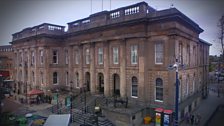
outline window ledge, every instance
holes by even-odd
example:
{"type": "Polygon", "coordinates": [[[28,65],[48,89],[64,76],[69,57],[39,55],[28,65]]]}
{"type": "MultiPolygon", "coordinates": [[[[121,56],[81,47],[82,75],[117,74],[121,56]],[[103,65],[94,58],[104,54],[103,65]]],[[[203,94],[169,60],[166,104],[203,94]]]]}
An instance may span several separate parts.
{"type": "Polygon", "coordinates": [[[163,103],[163,101],[159,100],[155,100],[155,102],[158,102],[163,103]]]}
{"type": "Polygon", "coordinates": [[[139,97],[135,96],[131,96],[131,98],[135,98],[135,99],[139,97]]]}

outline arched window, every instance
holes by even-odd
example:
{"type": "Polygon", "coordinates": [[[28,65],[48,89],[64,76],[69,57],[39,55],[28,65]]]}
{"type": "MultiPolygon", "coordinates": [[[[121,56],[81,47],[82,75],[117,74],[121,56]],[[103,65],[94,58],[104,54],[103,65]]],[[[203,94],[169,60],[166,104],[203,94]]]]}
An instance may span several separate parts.
{"type": "Polygon", "coordinates": [[[163,101],[163,80],[161,78],[157,78],[156,81],[156,93],[155,96],[156,94],[155,98],[157,98],[154,100],[159,101],[163,101]]]}
{"type": "Polygon", "coordinates": [[[138,81],[137,77],[133,76],[135,77],[132,77],[132,95],[133,97],[137,97],[138,95],[138,81]]]}
{"type": "Polygon", "coordinates": [[[53,84],[57,84],[58,82],[58,74],[59,73],[55,72],[53,74],[53,84]]]}

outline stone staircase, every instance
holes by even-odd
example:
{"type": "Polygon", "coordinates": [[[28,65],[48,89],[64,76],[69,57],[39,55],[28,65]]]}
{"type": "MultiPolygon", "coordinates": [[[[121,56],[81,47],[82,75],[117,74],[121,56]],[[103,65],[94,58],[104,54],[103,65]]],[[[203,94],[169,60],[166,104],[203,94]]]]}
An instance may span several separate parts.
{"type": "MultiPolygon", "coordinates": [[[[97,106],[104,106],[106,103],[106,98],[102,95],[92,95],[88,92],[85,93],[87,94],[83,93],[75,97],[72,102],[72,122],[74,122],[80,124],[84,124],[92,126],[96,126],[98,122],[98,126],[114,126],[110,121],[103,116],[99,115],[97,118],[97,116],[94,111],[96,105],[97,106]],[[86,100],[86,104],[85,102],[86,100]],[[97,120],[98,118],[98,121],[97,120]]],[[[67,114],[71,113],[71,111],[70,107],[65,106],[63,103],[61,104],[60,105],[58,111],[57,109],[57,105],[54,105],[50,108],[48,108],[48,111],[51,111],[52,113],[59,114],[67,114]]]]}

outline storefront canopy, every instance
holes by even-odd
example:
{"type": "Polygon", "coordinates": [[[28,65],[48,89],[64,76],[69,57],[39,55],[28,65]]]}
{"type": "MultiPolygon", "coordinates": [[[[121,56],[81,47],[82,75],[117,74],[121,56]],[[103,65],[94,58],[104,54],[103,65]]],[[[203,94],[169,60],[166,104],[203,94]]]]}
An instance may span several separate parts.
{"type": "Polygon", "coordinates": [[[69,126],[70,116],[70,114],[63,114],[59,115],[50,115],[47,119],[44,125],[45,126],[69,126]]]}
{"type": "Polygon", "coordinates": [[[28,96],[37,95],[45,93],[44,92],[40,90],[36,89],[33,89],[27,93],[28,96]]]}

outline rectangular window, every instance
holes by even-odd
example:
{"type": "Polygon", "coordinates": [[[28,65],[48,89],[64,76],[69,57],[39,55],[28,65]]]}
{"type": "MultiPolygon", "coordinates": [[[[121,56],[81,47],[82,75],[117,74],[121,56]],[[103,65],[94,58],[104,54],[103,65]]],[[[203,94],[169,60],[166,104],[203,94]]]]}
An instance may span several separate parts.
{"type": "Polygon", "coordinates": [[[20,66],[22,66],[23,58],[22,52],[20,52],[20,66]]]}
{"type": "Polygon", "coordinates": [[[113,50],[113,64],[118,64],[119,62],[119,52],[118,47],[114,47],[113,50]]]}
{"type": "Polygon", "coordinates": [[[68,64],[69,61],[68,56],[68,50],[65,50],[65,64],[68,64]]]}
{"type": "Polygon", "coordinates": [[[35,61],[35,55],[33,50],[31,53],[32,58],[31,61],[31,65],[34,65],[35,61]]]}
{"type": "Polygon", "coordinates": [[[53,74],[53,84],[58,84],[58,74],[59,73],[55,72],[53,74]]]}
{"type": "Polygon", "coordinates": [[[155,46],[155,64],[163,64],[163,44],[161,43],[156,43],[155,46]]]}
{"type": "Polygon", "coordinates": [[[58,51],[57,50],[53,50],[53,64],[58,64],[58,51]]]}
{"type": "Polygon", "coordinates": [[[190,67],[190,45],[187,45],[187,62],[190,67]]]}
{"type": "Polygon", "coordinates": [[[90,62],[90,54],[89,49],[86,49],[86,64],[89,64],[90,62]]]}
{"type": "Polygon", "coordinates": [[[137,60],[138,56],[137,51],[138,46],[136,45],[132,45],[131,48],[131,64],[137,64],[137,60]]]}
{"type": "Polygon", "coordinates": [[[103,64],[103,48],[99,48],[98,51],[98,64],[103,64]]]}
{"type": "Polygon", "coordinates": [[[179,45],[179,61],[182,65],[183,63],[183,47],[181,42],[179,45]]]}
{"type": "Polygon", "coordinates": [[[44,58],[43,54],[43,50],[40,50],[40,63],[43,64],[44,58]]]}
{"type": "Polygon", "coordinates": [[[75,63],[78,64],[79,64],[79,55],[80,55],[78,50],[76,51],[74,52],[76,52],[75,55],[75,63]]]}
{"type": "Polygon", "coordinates": [[[32,81],[35,82],[35,75],[33,71],[32,74],[32,81]]]}

